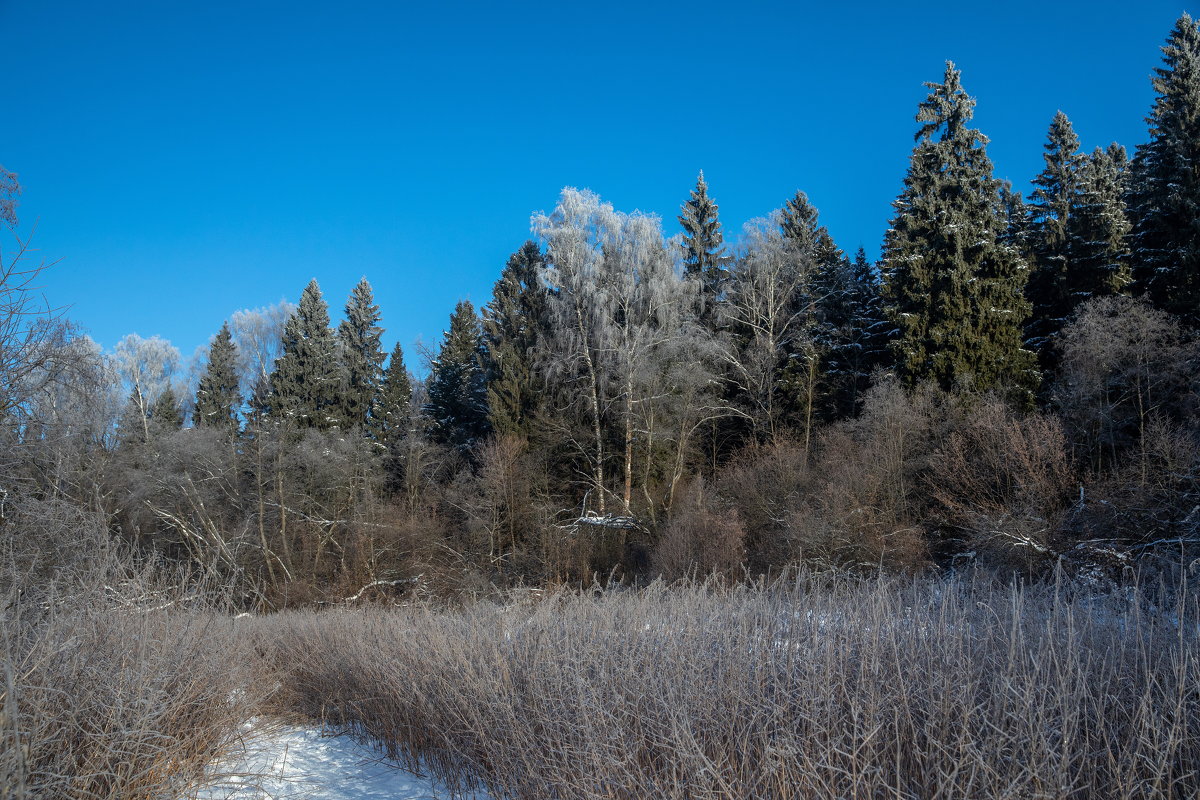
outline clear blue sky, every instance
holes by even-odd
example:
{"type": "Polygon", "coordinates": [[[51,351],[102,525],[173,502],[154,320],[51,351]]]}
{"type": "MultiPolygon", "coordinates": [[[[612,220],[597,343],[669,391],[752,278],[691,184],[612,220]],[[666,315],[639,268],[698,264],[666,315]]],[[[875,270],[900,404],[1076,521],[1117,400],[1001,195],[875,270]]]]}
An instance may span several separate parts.
{"type": "Polygon", "coordinates": [[[1040,168],[1044,134],[1057,108],[1070,115],[1086,149],[1116,140],[1130,148],[1144,140],[1160,45],[1186,5],[1172,2],[840,3],[638,3],[165,2],[0,0],[0,73],[5,77],[0,163],[18,173],[25,190],[19,211],[42,256],[60,261],[45,276],[45,292],[107,348],[126,332],[165,336],[189,356],[233,310],[292,299],[316,276],[337,316],[358,277],[371,279],[391,341],[403,342],[415,367],[414,339],[436,343],[457,298],[483,303],[508,254],[528,238],[530,212],[552,208],[563,185],[592,188],[619,209],[657,212],[670,232],[699,168],[704,170],[728,234],[783,203],[797,188],[808,192],[840,246],[877,253],[909,156],[923,81],[940,79],[946,58],[959,63],[998,172],[1023,190],[1040,168]]]}

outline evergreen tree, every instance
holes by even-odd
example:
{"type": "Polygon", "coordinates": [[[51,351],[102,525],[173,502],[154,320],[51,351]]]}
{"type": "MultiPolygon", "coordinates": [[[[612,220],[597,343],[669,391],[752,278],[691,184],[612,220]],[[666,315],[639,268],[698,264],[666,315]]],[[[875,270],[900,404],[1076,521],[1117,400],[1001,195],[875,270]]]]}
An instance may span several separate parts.
{"type": "Polygon", "coordinates": [[[1200,324],[1200,28],[1187,13],[1180,17],[1163,48],[1165,66],[1158,68],[1152,82],[1157,96],[1148,119],[1150,140],[1137,148],[1133,161],[1129,205],[1133,227],[1131,239],[1137,291],[1147,293],[1156,307],[1182,315],[1190,325],[1200,324]]]}
{"type": "Polygon", "coordinates": [[[860,246],[850,267],[849,284],[845,293],[845,319],[839,330],[828,355],[826,368],[832,388],[832,407],[834,415],[839,418],[854,416],[857,412],[864,392],[869,388],[873,372],[886,364],[888,327],[877,273],[860,246]]]}
{"type": "Polygon", "coordinates": [[[330,326],[328,307],[323,299],[317,282],[313,280],[302,293],[299,305],[284,327],[282,353],[275,363],[270,379],[270,414],[278,420],[289,419],[300,427],[314,427],[322,430],[339,425],[341,408],[339,392],[343,383],[337,356],[337,342],[330,326]]]}
{"type": "Polygon", "coordinates": [[[221,427],[236,433],[238,425],[236,411],[241,402],[238,391],[237,354],[228,323],[224,323],[210,346],[206,367],[198,383],[193,421],[197,427],[221,427]]]}
{"type": "Polygon", "coordinates": [[[159,434],[179,430],[183,427],[184,415],[173,389],[168,385],[157,397],[151,409],[150,416],[152,431],[159,434]]]}
{"type": "Polygon", "coordinates": [[[410,406],[412,398],[412,384],[405,364],[401,344],[397,343],[390,354],[386,368],[383,373],[377,398],[370,421],[373,435],[376,441],[386,447],[391,448],[404,438],[410,427],[411,421],[410,406]]]}
{"type": "Polygon", "coordinates": [[[342,359],[345,384],[341,389],[342,417],[347,427],[354,426],[366,429],[382,381],[384,356],[381,343],[382,328],[378,325],[381,318],[379,308],[374,302],[371,286],[364,276],[354,288],[345,308],[346,319],[338,326],[337,337],[342,359]]]}
{"type": "Polygon", "coordinates": [[[1074,208],[1068,227],[1070,257],[1067,282],[1070,292],[1069,303],[1072,314],[1080,303],[1092,298],[1123,293],[1131,280],[1128,243],[1130,227],[1124,204],[1124,174],[1128,160],[1124,148],[1115,143],[1106,149],[1097,148],[1082,164],[1074,208]]]}
{"type": "Polygon", "coordinates": [[[690,198],[681,208],[681,213],[678,219],[684,231],[683,242],[685,253],[683,262],[688,274],[701,277],[707,309],[711,310],[712,304],[720,294],[725,278],[725,270],[722,264],[722,258],[725,252],[718,214],[718,206],[708,195],[706,182],[702,170],[698,176],[696,188],[691,191],[690,198]]]}
{"type": "Polygon", "coordinates": [[[430,420],[434,439],[464,451],[470,450],[489,430],[483,336],[479,320],[470,302],[462,301],[457,304],[436,360],[432,364],[427,384],[428,400],[424,410],[430,420]]]}
{"type": "Polygon", "coordinates": [[[986,136],[967,126],[973,116],[974,100],[962,89],[959,71],[948,61],[943,83],[926,83],[931,93],[921,105],[916,119],[921,124],[902,193],[895,203],[896,214],[885,240],[883,258],[890,317],[897,330],[893,346],[899,372],[910,385],[932,379],[947,390],[968,379],[978,389],[1004,387],[1018,404],[1029,405],[1037,379],[1032,353],[1022,348],[1022,327],[1029,311],[1024,291],[1028,268],[1016,249],[1003,241],[1006,231],[999,190],[986,149],[986,136]]]}
{"type": "Polygon", "coordinates": [[[1069,281],[1070,251],[1069,225],[1076,198],[1082,157],[1078,153],[1079,141],[1067,116],[1059,110],[1051,122],[1044,154],[1045,168],[1032,182],[1036,187],[1028,207],[1029,221],[1028,247],[1032,265],[1027,291],[1031,305],[1032,315],[1026,329],[1026,343],[1043,356],[1043,366],[1049,366],[1045,358],[1050,351],[1050,341],[1062,327],[1072,308],[1071,297],[1073,291],[1069,281]]]}
{"type": "Polygon", "coordinates": [[[493,298],[483,310],[483,327],[487,358],[488,386],[487,393],[491,429],[500,434],[527,434],[529,425],[539,409],[544,393],[534,362],[549,333],[547,302],[547,291],[541,276],[545,261],[537,243],[530,241],[510,257],[493,291],[493,298]]]}

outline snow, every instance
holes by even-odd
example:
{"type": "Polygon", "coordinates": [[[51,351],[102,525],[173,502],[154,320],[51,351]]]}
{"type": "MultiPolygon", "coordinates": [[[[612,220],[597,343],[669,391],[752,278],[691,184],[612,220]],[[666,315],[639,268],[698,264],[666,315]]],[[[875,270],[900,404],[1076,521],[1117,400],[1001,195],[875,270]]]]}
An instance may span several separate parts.
{"type": "MultiPolygon", "coordinates": [[[[450,800],[463,797],[441,787],[432,779],[415,774],[384,760],[374,748],[347,735],[330,735],[317,727],[285,726],[264,728],[258,720],[246,725],[247,734],[244,749],[229,760],[214,765],[211,773],[216,783],[195,795],[197,800],[450,800]]],[[[489,800],[485,794],[475,794],[466,800],[489,800]]]]}

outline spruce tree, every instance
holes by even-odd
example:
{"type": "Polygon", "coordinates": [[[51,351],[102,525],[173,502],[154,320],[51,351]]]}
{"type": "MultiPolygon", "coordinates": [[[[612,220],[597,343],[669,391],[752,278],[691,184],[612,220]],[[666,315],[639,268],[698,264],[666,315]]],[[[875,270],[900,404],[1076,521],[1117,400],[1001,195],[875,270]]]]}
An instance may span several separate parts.
{"type": "Polygon", "coordinates": [[[888,330],[877,272],[860,246],[850,267],[849,284],[844,295],[845,321],[837,331],[828,355],[826,368],[832,391],[832,408],[835,418],[853,417],[857,412],[863,395],[870,385],[873,372],[886,364],[888,330]]]}
{"type": "Polygon", "coordinates": [[[539,410],[544,393],[534,362],[550,333],[547,306],[547,290],[540,276],[546,262],[537,244],[529,240],[510,257],[493,291],[493,298],[483,309],[483,326],[487,358],[488,385],[487,392],[491,428],[498,434],[528,434],[530,423],[539,410]]]}
{"type": "Polygon", "coordinates": [[[1028,251],[1032,262],[1027,294],[1031,304],[1032,315],[1026,327],[1026,341],[1029,347],[1043,355],[1043,366],[1052,339],[1062,327],[1072,308],[1069,272],[1071,257],[1069,227],[1076,198],[1082,157],[1078,153],[1079,141],[1067,116],[1059,110],[1051,122],[1044,154],[1045,169],[1032,181],[1036,187],[1029,202],[1028,251]]]}
{"type": "Polygon", "coordinates": [[[236,362],[237,354],[228,323],[224,323],[210,346],[206,367],[198,383],[193,420],[194,426],[221,428],[236,433],[238,425],[236,413],[241,401],[239,394],[236,362]]]}
{"type": "Polygon", "coordinates": [[[298,426],[324,430],[340,424],[341,404],[339,394],[343,383],[337,351],[337,342],[331,329],[328,309],[315,279],[304,289],[296,311],[285,325],[282,343],[282,353],[275,363],[270,379],[270,414],[277,420],[290,420],[298,426]]]}
{"type": "Polygon", "coordinates": [[[381,318],[379,308],[374,302],[371,286],[364,276],[353,289],[345,307],[346,318],[338,326],[337,337],[342,360],[344,384],[341,390],[342,418],[347,427],[357,426],[365,431],[382,381],[384,356],[381,343],[382,328],[378,324],[381,318]]]}
{"type": "Polygon", "coordinates": [[[720,294],[725,278],[725,270],[722,264],[722,258],[725,252],[718,214],[718,205],[709,197],[703,171],[700,171],[695,189],[691,191],[690,198],[681,208],[681,213],[678,219],[684,231],[683,243],[685,252],[683,263],[688,274],[700,277],[706,302],[706,310],[711,313],[712,304],[720,294]]]}
{"type": "Polygon", "coordinates": [[[977,389],[1004,388],[1018,405],[1029,406],[1038,379],[1032,353],[1022,348],[1022,327],[1029,314],[1024,292],[1028,269],[1015,247],[1003,241],[1006,231],[998,182],[993,178],[984,135],[968,126],[973,116],[974,100],[962,89],[959,71],[948,61],[943,83],[926,83],[931,93],[920,106],[916,119],[921,124],[902,193],[894,204],[896,214],[885,240],[883,260],[890,319],[897,329],[893,347],[899,373],[911,385],[930,379],[948,390],[967,380],[977,389]]]}
{"type": "Polygon", "coordinates": [[[428,398],[424,410],[430,421],[434,440],[468,452],[489,430],[483,336],[479,320],[470,301],[460,301],[453,313],[436,360],[432,363],[427,385],[428,398]]]}
{"type": "Polygon", "coordinates": [[[375,441],[388,448],[392,448],[405,437],[410,427],[410,405],[412,398],[412,384],[405,364],[401,345],[397,342],[388,359],[386,368],[383,373],[376,402],[373,408],[369,424],[375,441]]]}
{"type": "Polygon", "coordinates": [[[1106,149],[1097,148],[1085,160],[1081,168],[1075,205],[1068,228],[1070,258],[1067,282],[1070,292],[1069,302],[1071,313],[1083,302],[1094,297],[1109,296],[1124,292],[1131,279],[1128,242],[1130,227],[1124,201],[1124,174],[1127,164],[1125,149],[1115,143],[1106,149]]]}
{"type": "Polygon", "coordinates": [[[1181,315],[1188,324],[1200,325],[1200,28],[1186,12],[1179,18],[1163,49],[1164,66],[1156,69],[1152,84],[1157,96],[1148,119],[1150,140],[1137,148],[1133,161],[1128,206],[1133,225],[1131,239],[1136,290],[1147,294],[1156,307],[1181,315]]]}
{"type": "Polygon", "coordinates": [[[153,433],[161,434],[179,430],[183,427],[184,416],[174,390],[168,386],[160,392],[153,405],[150,412],[151,429],[153,433]]]}

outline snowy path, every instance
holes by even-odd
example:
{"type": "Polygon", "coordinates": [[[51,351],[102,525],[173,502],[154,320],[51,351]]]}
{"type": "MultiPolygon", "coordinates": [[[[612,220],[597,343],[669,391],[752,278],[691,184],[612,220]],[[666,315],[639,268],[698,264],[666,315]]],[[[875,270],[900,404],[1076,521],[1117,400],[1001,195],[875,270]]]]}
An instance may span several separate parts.
{"type": "MultiPolygon", "coordinates": [[[[223,775],[218,785],[204,790],[197,795],[198,800],[419,800],[451,800],[456,796],[427,778],[418,776],[381,759],[376,751],[348,736],[324,736],[318,727],[284,726],[248,736],[245,751],[237,757],[217,765],[213,773],[223,775]]],[[[486,795],[476,795],[474,800],[487,800],[486,795]]]]}

